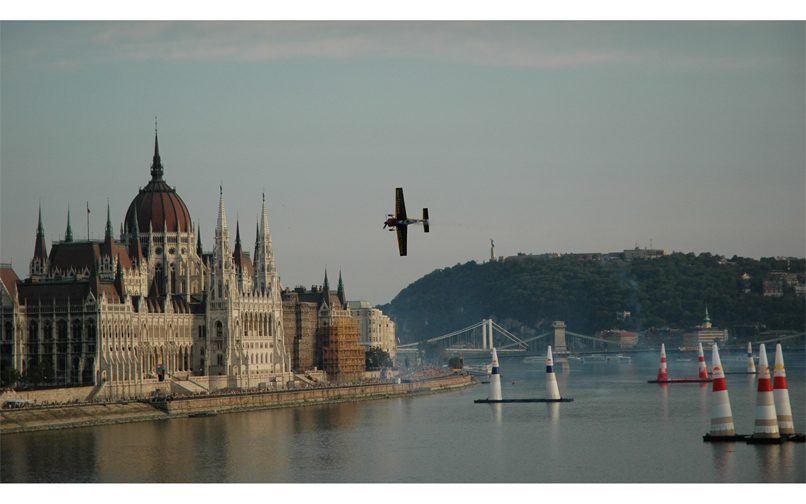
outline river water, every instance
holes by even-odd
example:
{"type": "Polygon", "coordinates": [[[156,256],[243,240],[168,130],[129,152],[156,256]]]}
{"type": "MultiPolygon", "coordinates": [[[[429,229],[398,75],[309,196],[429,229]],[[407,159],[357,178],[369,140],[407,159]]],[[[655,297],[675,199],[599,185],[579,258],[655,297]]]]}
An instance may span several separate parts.
{"type": "MultiPolygon", "coordinates": [[[[806,482],[806,444],[790,442],[769,446],[737,443],[704,443],[702,437],[710,429],[711,384],[648,384],[657,374],[657,358],[647,356],[629,363],[576,364],[556,376],[563,396],[575,399],[569,403],[473,404],[488,395],[488,385],[425,396],[219,415],[207,418],[193,418],[5,435],[0,439],[0,482],[71,482],[141,483],[146,482],[235,483],[729,483],[806,482]]],[[[544,398],[545,364],[502,358],[501,367],[504,398],[544,398]]],[[[737,434],[753,434],[757,390],[755,376],[729,374],[727,382],[737,434]]],[[[805,432],[806,410],[803,352],[787,357],[786,368],[796,432],[805,432]]],[[[669,355],[669,377],[697,376],[697,360],[682,362],[669,355]]],[[[723,355],[725,370],[743,371],[744,362],[723,355]]]]}

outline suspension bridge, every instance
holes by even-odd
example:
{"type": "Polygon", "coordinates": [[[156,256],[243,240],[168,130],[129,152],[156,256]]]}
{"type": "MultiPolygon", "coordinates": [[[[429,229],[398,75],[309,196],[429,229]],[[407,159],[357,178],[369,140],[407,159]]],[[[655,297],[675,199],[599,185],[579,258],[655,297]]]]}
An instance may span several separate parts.
{"type": "MultiPolygon", "coordinates": [[[[620,338],[609,338],[581,334],[567,330],[566,324],[561,321],[553,322],[550,330],[538,335],[516,335],[496,323],[491,319],[486,319],[467,327],[450,333],[416,342],[398,345],[397,350],[398,354],[415,354],[421,343],[436,343],[445,348],[448,355],[463,355],[468,357],[489,355],[494,346],[500,356],[519,356],[544,355],[546,346],[551,345],[554,356],[582,355],[613,351],[624,352],[657,352],[660,344],[649,347],[639,347],[636,334],[634,341],[626,341],[620,338]]],[[[769,344],[803,337],[804,333],[780,336],[752,342],[754,346],[761,343],[769,344]]]]}

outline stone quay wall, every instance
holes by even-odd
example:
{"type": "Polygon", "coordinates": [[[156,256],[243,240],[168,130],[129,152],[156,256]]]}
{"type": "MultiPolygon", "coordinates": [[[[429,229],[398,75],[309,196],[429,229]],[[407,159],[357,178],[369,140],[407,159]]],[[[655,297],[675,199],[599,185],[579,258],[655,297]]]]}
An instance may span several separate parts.
{"type": "Polygon", "coordinates": [[[226,413],[378,399],[444,392],[479,384],[470,374],[458,374],[400,383],[367,384],[327,387],[314,387],[284,391],[254,392],[183,397],[157,401],[85,403],[40,406],[0,410],[0,434],[4,435],[16,433],[145,421],[164,420],[202,413],[226,413]]]}
{"type": "Polygon", "coordinates": [[[316,404],[355,401],[445,391],[468,386],[476,383],[472,376],[468,375],[453,375],[421,381],[404,382],[398,384],[392,383],[344,386],[340,387],[317,387],[294,390],[244,393],[182,398],[160,402],[154,405],[173,416],[184,416],[189,414],[207,412],[230,412],[301,406],[316,404]]]}

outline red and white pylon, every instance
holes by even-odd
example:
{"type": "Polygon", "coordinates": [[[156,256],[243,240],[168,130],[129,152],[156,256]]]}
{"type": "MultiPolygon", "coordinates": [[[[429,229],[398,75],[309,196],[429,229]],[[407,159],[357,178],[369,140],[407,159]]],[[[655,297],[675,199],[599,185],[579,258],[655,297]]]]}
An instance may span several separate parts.
{"type": "Polygon", "coordinates": [[[698,350],[699,372],[699,379],[708,381],[709,377],[703,351],[702,343],[699,343],[698,350]]]}
{"type": "Polygon", "coordinates": [[[752,346],[751,342],[748,342],[747,353],[748,360],[747,361],[747,374],[756,374],[756,369],[755,364],[752,353],[752,346]]]}
{"type": "Polygon", "coordinates": [[[665,344],[662,344],[661,349],[660,365],[658,375],[658,381],[668,381],[667,362],[665,350],[665,344]]]}
{"type": "Polygon", "coordinates": [[[764,344],[759,344],[759,359],[758,382],[755,425],[753,438],[762,438],[773,439],[780,438],[771,380],[765,346],[764,344]]]}
{"type": "Polygon", "coordinates": [[[488,400],[502,400],[502,392],[501,385],[499,364],[495,348],[493,346],[492,351],[492,366],[490,378],[490,386],[488,400]]]}
{"type": "Polygon", "coordinates": [[[779,342],[776,347],[773,382],[773,393],[779,432],[782,435],[794,435],[795,433],[787,385],[781,344],[779,342]]]}
{"type": "Polygon", "coordinates": [[[712,409],[710,435],[713,437],[726,436],[735,436],[735,430],[726,382],[718,351],[717,343],[713,343],[712,348],[712,361],[713,371],[712,394],[712,409]]]}
{"type": "Polygon", "coordinates": [[[546,365],[546,399],[559,399],[561,398],[554,370],[551,348],[551,346],[548,346],[546,365]]]}

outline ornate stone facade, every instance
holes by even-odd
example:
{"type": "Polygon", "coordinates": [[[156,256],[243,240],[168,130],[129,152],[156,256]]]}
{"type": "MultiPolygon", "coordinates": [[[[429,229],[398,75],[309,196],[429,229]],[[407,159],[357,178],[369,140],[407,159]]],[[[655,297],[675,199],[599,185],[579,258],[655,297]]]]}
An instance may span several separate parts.
{"type": "Polygon", "coordinates": [[[163,170],[156,136],[150,183],[139,192],[129,207],[117,241],[114,237],[109,208],[104,241],[74,241],[68,212],[65,240],[54,243],[47,255],[41,213],[28,277],[21,282],[7,265],[2,268],[2,319],[0,345],[2,365],[27,373],[36,371],[49,383],[66,386],[95,385],[94,397],[121,397],[143,395],[159,389],[169,391],[168,380],[192,390],[212,390],[229,387],[249,387],[267,383],[282,386],[292,378],[290,356],[285,346],[280,282],[273,255],[264,198],[255,246],[254,261],[242,250],[238,226],[234,251],[231,246],[221,189],[214,252],[203,254],[199,234],[182,199],[163,181],[163,170]]]}

